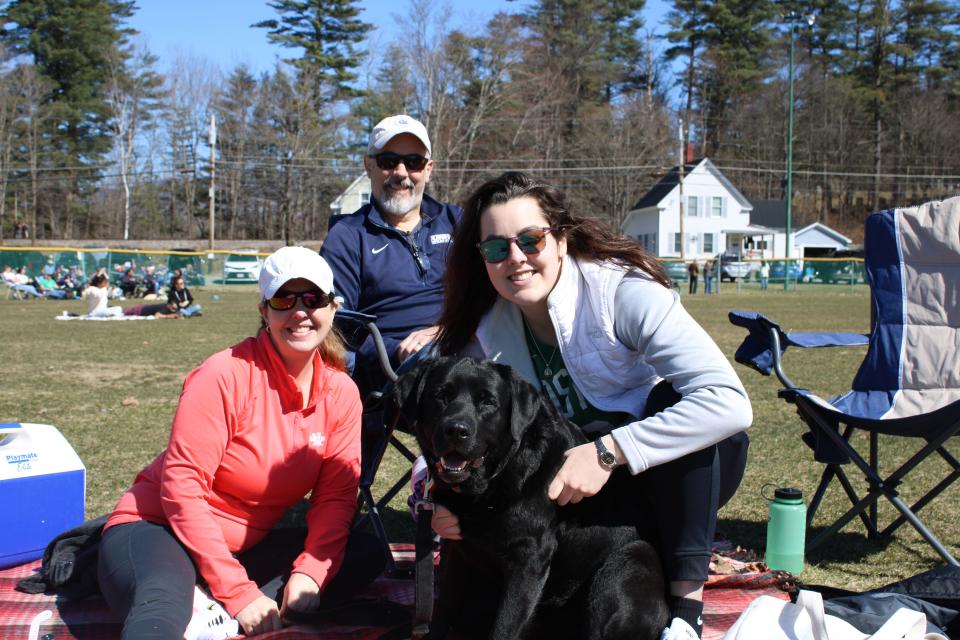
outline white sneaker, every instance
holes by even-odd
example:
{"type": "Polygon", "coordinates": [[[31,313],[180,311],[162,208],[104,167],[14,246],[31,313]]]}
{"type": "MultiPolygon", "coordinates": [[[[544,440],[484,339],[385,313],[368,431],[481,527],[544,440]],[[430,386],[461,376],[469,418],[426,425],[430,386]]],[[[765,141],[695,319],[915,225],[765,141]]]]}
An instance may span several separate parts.
{"type": "Polygon", "coordinates": [[[194,595],[193,614],[184,634],[184,640],[222,640],[239,635],[239,623],[229,615],[219,603],[208,596],[200,587],[196,585],[194,595]]]}
{"type": "Polygon", "coordinates": [[[684,620],[680,618],[674,618],[669,626],[663,630],[660,636],[660,640],[699,640],[699,637],[693,628],[684,620]]]}

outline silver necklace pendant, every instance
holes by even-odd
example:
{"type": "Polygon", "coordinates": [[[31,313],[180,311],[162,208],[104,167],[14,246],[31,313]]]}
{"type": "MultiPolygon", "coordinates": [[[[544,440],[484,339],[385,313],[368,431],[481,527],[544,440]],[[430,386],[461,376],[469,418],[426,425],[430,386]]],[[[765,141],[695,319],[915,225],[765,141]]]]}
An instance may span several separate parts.
{"type": "Polygon", "coordinates": [[[543,372],[544,376],[548,378],[552,376],[553,372],[549,365],[547,366],[546,366],[543,372]]]}

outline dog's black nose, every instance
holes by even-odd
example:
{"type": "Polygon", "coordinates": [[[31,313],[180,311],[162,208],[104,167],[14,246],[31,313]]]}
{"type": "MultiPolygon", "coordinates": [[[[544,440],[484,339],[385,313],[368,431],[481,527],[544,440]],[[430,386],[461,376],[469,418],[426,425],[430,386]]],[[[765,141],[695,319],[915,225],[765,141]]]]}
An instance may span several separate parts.
{"type": "Polygon", "coordinates": [[[450,440],[466,440],[470,435],[470,429],[466,424],[459,422],[445,424],[444,431],[445,436],[450,440]]]}

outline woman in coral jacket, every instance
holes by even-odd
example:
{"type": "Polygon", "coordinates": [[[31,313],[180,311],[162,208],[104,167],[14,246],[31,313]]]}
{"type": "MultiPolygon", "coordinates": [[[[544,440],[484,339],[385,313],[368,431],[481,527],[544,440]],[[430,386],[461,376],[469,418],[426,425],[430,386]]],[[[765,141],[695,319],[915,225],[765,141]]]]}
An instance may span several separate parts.
{"type": "Polygon", "coordinates": [[[284,247],[266,259],[259,279],[261,328],[257,335],[210,357],[185,379],[167,449],[138,475],[109,518],[101,544],[98,571],[101,589],[110,606],[124,618],[123,638],[194,638],[229,637],[239,629],[250,636],[280,629],[285,621],[334,602],[376,577],[387,562],[375,537],[351,532],[360,470],[361,403],[356,386],[344,371],[344,348],[332,327],[336,306],[331,269],[317,253],[302,247],[284,247]],[[304,529],[273,529],[286,511],[309,492],[310,505],[304,529]],[[207,601],[197,583],[204,585],[216,602],[207,601]]]}

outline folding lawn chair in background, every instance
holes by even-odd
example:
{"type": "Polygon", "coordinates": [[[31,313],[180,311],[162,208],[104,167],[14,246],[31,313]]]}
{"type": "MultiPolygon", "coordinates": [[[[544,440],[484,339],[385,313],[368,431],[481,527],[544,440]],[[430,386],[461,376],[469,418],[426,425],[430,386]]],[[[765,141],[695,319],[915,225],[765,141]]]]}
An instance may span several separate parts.
{"type": "Polygon", "coordinates": [[[810,550],[858,516],[872,538],[886,538],[908,521],[951,566],[959,563],[916,514],[960,477],[960,463],[944,445],[960,428],[960,196],[911,208],[889,210],[871,215],[866,222],[865,265],[871,290],[871,332],[869,337],[853,334],[784,333],[776,323],[754,312],[730,311],[729,320],[750,332],[735,354],[736,360],[769,376],[771,368],[785,387],[778,396],[796,405],[799,414],[810,429],[802,438],[814,451],[816,461],[827,464],[808,510],[807,525],[811,523],[830,483],[837,480],[853,506],[806,545],[810,550]],[[828,401],[794,384],[782,369],[781,357],[788,345],[803,347],[845,346],[867,343],[868,351],[849,392],[828,401]],[[950,468],[946,476],[909,507],[898,495],[898,487],[922,461],[936,452],[950,468]],[[920,448],[892,473],[880,476],[878,435],[897,437],[897,450],[907,450],[911,441],[920,448]],[[901,514],[881,530],[876,505],[883,496],[901,514]],[[868,461],[857,451],[851,438],[858,429],[868,433],[868,461]],[[859,496],[847,474],[855,469],[862,473],[868,484],[867,492],[859,496]]]}
{"type": "MultiPolygon", "coordinates": [[[[386,424],[381,420],[370,420],[368,415],[382,415],[383,391],[374,391],[362,399],[365,417],[362,431],[361,456],[361,475],[359,484],[358,507],[362,512],[353,525],[357,529],[369,522],[385,547],[389,561],[388,572],[395,569],[389,547],[389,540],[379,511],[392,500],[397,493],[406,487],[411,475],[410,467],[399,477],[379,499],[374,498],[372,488],[377,473],[388,446],[392,446],[412,463],[417,456],[393,434],[395,424],[386,424]]],[[[376,325],[377,317],[350,310],[340,309],[335,314],[335,325],[344,339],[348,350],[356,351],[369,335],[373,339],[377,352],[380,365],[390,384],[398,378],[391,365],[380,333],[376,325]]]]}

